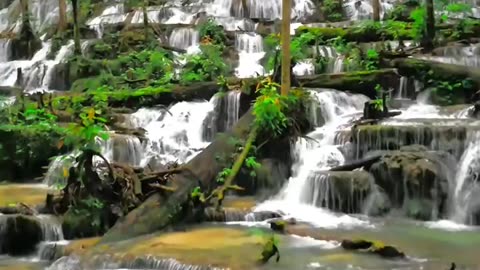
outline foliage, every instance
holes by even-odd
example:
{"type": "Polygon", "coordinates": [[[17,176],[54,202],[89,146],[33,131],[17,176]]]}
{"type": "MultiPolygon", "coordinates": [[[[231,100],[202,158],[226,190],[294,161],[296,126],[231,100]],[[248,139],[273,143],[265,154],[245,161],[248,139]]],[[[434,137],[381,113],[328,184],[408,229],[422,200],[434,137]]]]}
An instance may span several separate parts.
{"type": "Polygon", "coordinates": [[[285,96],[280,95],[278,89],[280,85],[274,82],[269,77],[257,85],[257,93],[260,93],[253,106],[253,113],[255,117],[255,124],[263,134],[269,134],[273,137],[278,137],[285,134],[288,129],[294,126],[293,118],[288,117],[290,111],[300,103],[300,96],[301,94],[295,91],[290,91],[289,95],[285,96]]]}
{"type": "Polygon", "coordinates": [[[218,24],[217,24],[215,20],[211,18],[210,18],[204,23],[199,25],[199,31],[200,39],[203,41],[208,40],[212,43],[216,45],[224,46],[224,45],[227,40],[226,34],[223,26],[218,24]]]}
{"type": "Polygon", "coordinates": [[[366,70],[370,71],[373,70],[377,70],[379,67],[379,63],[380,59],[379,55],[377,51],[373,49],[369,49],[366,54],[365,66],[366,70]]]}
{"type": "Polygon", "coordinates": [[[335,22],[337,21],[341,21],[343,17],[342,15],[343,9],[342,5],[342,1],[336,0],[324,0],[322,4],[321,9],[327,21],[335,22]]]}
{"type": "Polygon", "coordinates": [[[426,15],[426,11],[423,5],[411,12],[410,17],[413,21],[412,28],[414,40],[419,41],[424,37],[426,26],[426,20],[425,22],[426,15]]]}
{"type": "MultiPolygon", "coordinates": [[[[307,32],[293,38],[291,42],[290,49],[292,63],[296,63],[301,60],[309,57],[309,53],[308,49],[310,45],[318,43],[320,39],[312,33],[307,32]]],[[[267,54],[265,58],[267,59],[266,66],[266,70],[274,70],[275,64],[280,65],[281,53],[276,53],[280,48],[280,35],[276,34],[272,34],[267,36],[264,41],[267,54]]]]}
{"type": "Polygon", "coordinates": [[[100,138],[104,140],[108,139],[108,134],[104,130],[104,124],[106,123],[106,119],[98,116],[101,112],[92,108],[86,108],[80,115],[81,123],[73,123],[68,127],[68,131],[67,135],[61,143],[60,145],[64,144],[74,146],[83,149],[98,149],[97,138],[100,138]]]}
{"type": "Polygon", "coordinates": [[[186,63],[180,74],[180,82],[183,84],[189,84],[193,82],[204,81],[213,81],[220,76],[225,75],[228,69],[227,66],[222,58],[222,48],[218,45],[200,45],[201,52],[199,54],[187,55],[186,58],[186,63]]]}

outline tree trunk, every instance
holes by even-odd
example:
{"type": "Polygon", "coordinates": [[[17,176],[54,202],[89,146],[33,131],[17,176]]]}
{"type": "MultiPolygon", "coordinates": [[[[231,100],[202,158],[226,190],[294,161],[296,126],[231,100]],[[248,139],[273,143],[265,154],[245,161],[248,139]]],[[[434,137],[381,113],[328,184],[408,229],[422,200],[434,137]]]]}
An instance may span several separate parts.
{"type": "Polygon", "coordinates": [[[78,18],[78,0],[71,0],[72,4],[73,15],[74,31],[74,54],[77,55],[81,55],[81,49],[80,36],[78,18]]]}
{"type": "Polygon", "coordinates": [[[59,2],[59,17],[58,32],[61,33],[66,30],[67,26],[67,9],[66,0],[58,0],[59,2]]]}
{"type": "Polygon", "coordinates": [[[141,206],[133,210],[125,217],[119,220],[115,226],[104,236],[101,242],[109,242],[122,240],[164,229],[181,221],[185,221],[185,217],[189,212],[191,193],[196,186],[200,187],[202,192],[208,193],[214,190],[217,186],[216,179],[217,174],[223,169],[224,165],[216,158],[220,155],[230,156],[237,151],[235,145],[229,143],[231,137],[240,138],[247,138],[250,133],[250,127],[253,122],[254,118],[250,110],[239,120],[232,130],[225,136],[220,136],[198,155],[182,167],[184,170],[180,173],[175,175],[170,182],[176,191],[167,197],[157,193],[148,198],[141,206]]]}
{"type": "Polygon", "coordinates": [[[147,10],[148,4],[148,0],[144,0],[143,2],[142,9],[143,13],[143,17],[144,31],[145,41],[148,41],[149,31],[148,14],[147,10]]]}
{"type": "Polygon", "coordinates": [[[376,21],[380,21],[380,0],[372,0],[373,16],[373,20],[376,21]]]}
{"type": "Polygon", "coordinates": [[[290,69],[291,58],[290,47],[290,33],[291,11],[291,0],[282,0],[282,24],[281,31],[282,53],[282,69],[281,95],[287,95],[290,89],[291,82],[290,77],[291,70],[290,69]]]}
{"type": "Polygon", "coordinates": [[[425,21],[426,19],[425,34],[424,41],[422,45],[427,52],[433,50],[433,43],[435,36],[435,24],[434,9],[434,5],[433,0],[425,0],[426,16],[425,21]]]}

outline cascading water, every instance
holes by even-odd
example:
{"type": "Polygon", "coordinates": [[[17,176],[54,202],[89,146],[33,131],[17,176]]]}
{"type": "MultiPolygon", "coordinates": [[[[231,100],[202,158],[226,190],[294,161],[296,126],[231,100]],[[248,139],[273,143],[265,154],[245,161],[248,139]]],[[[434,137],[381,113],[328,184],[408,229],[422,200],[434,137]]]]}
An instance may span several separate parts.
{"type": "Polygon", "coordinates": [[[225,94],[218,94],[213,97],[210,101],[214,108],[207,117],[204,122],[203,135],[203,139],[206,141],[212,141],[217,133],[221,132],[225,132],[231,129],[238,120],[240,116],[240,109],[241,91],[230,91],[225,94]]]}
{"type": "Polygon", "coordinates": [[[235,41],[235,47],[239,54],[239,64],[235,71],[237,77],[244,78],[262,76],[265,72],[263,66],[259,64],[260,60],[264,57],[265,53],[263,50],[263,40],[262,36],[255,33],[243,33],[239,34],[236,34],[235,41]]]}
{"type": "Polygon", "coordinates": [[[167,110],[144,109],[137,111],[128,121],[136,127],[143,127],[146,131],[146,141],[144,144],[145,149],[142,165],[148,164],[151,160],[155,160],[163,164],[176,161],[183,163],[189,160],[193,157],[209,143],[203,140],[203,123],[208,114],[213,110],[213,104],[205,101],[197,102],[179,102],[167,110]]]}
{"type": "MultiPolygon", "coordinates": [[[[348,1],[344,2],[344,10],[347,17],[351,20],[367,20],[372,18],[373,14],[373,8],[370,1],[360,0],[361,1],[353,0],[348,1]]],[[[380,18],[384,18],[387,11],[391,10],[394,6],[395,0],[379,0],[380,4],[380,18]]]]}
{"type": "Polygon", "coordinates": [[[349,95],[345,93],[334,91],[324,90],[320,92],[312,91],[312,95],[315,100],[310,109],[310,121],[318,127],[307,135],[312,140],[300,139],[295,143],[293,151],[294,164],[292,168],[292,176],[275,200],[268,201],[257,207],[256,211],[263,210],[279,210],[288,212],[296,218],[311,222],[322,227],[335,227],[341,224],[346,225],[364,224],[364,222],[348,216],[336,216],[327,210],[315,207],[313,200],[305,200],[309,198],[313,198],[312,193],[319,191],[314,188],[319,186],[323,178],[317,176],[318,171],[325,170],[344,162],[344,157],[335,141],[335,134],[342,129],[349,127],[349,123],[363,107],[368,98],[361,95],[349,95]]]}
{"type": "Polygon", "coordinates": [[[10,57],[10,52],[11,40],[9,39],[0,39],[0,63],[4,62],[8,62],[10,57]]]}
{"type": "Polygon", "coordinates": [[[458,223],[474,224],[480,221],[480,177],[479,173],[480,169],[480,144],[478,143],[480,140],[480,131],[473,131],[468,134],[468,145],[459,162],[455,179],[456,179],[456,184],[454,188],[453,201],[453,205],[451,208],[450,219],[458,223]]]}
{"type": "Polygon", "coordinates": [[[127,16],[124,12],[124,4],[117,4],[108,7],[103,11],[101,15],[92,19],[87,22],[87,24],[90,28],[95,30],[98,38],[102,38],[104,33],[105,25],[112,25],[122,23],[126,20],[127,16]]]}
{"type": "Polygon", "coordinates": [[[199,34],[198,30],[191,28],[175,28],[172,32],[169,38],[169,45],[173,47],[188,50],[186,51],[192,50],[191,47],[198,47],[200,40],[199,34]]]}

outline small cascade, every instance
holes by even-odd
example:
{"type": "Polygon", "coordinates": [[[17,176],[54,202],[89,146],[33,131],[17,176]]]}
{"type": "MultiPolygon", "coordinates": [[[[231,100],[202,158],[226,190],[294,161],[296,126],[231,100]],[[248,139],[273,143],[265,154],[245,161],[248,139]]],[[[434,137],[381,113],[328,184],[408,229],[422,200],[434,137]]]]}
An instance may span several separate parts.
{"type": "Polygon", "coordinates": [[[302,76],[311,75],[315,74],[315,67],[312,59],[306,59],[299,61],[293,68],[293,74],[297,76],[302,76]]]}
{"type": "MultiPolygon", "coordinates": [[[[362,0],[359,1],[355,0],[347,0],[343,5],[346,16],[351,20],[365,20],[372,19],[373,15],[373,8],[370,1],[362,0]]],[[[396,1],[392,0],[379,0],[380,4],[380,18],[384,18],[386,13],[393,8],[396,1]]]]}
{"type": "Polygon", "coordinates": [[[265,71],[262,65],[259,64],[260,60],[264,57],[265,53],[263,50],[263,40],[262,36],[255,33],[237,33],[235,40],[235,47],[239,54],[239,66],[235,70],[236,76],[240,78],[257,77],[265,74],[265,71]]]}
{"type": "Polygon", "coordinates": [[[198,30],[197,30],[193,28],[175,28],[172,32],[169,38],[169,45],[175,48],[178,48],[187,50],[191,47],[196,47],[199,45],[200,39],[198,30]]]}
{"type": "Polygon", "coordinates": [[[470,132],[468,138],[468,145],[459,162],[455,179],[456,181],[454,191],[450,216],[450,219],[457,223],[466,224],[478,224],[480,221],[480,178],[478,173],[480,170],[480,144],[478,143],[480,140],[480,131],[470,132]]]}
{"type": "Polygon", "coordinates": [[[408,77],[402,76],[400,79],[400,85],[399,85],[397,93],[396,98],[401,99],[402,99],[407,97],[408,89],[408,77]]]}
{"type": "MultiPolygon", "coordinates": [[[[282,2],[277,0],[263,0],[265,1],[247,0],[247,6],[249,13],[249,18],[263,19],[267,19],[272,20],[281,18],[282,10],[282,2]]],[[[301,20],[314,13],[315,4],[310,0],[293,0],[292,3],[292,12],[291,17],[297,20],[301,20]]]]}
{"type": "Polygon", "coordinates": [[[107,160],[115,162],[127,164],[133,166],[140,166],[143,159],[143,148],[142,144],[138,138],[134,136],[110,133],[109,138],[105,141],[100,141],[101,145],[102,153],[107,160]]]}
{"type": "Polygon", "coordinates": [[[134,257],[127,255],[123,256],[119,256],[99,254],[99,255],[94,256],[88,261],[82,261],[78,256],[68,256],[62,257],[56,261],[50,266],[45,269],[48,270],[82,269],[154,269],[177,270],[222,270],[224,269],[211,266],[190,265],[182,263],[174,259],[168,259],[158,258],[150,255],[134,257]]]}
{"type": "Polygon", "coordinates": [[[242,93],[239,91],[230,91],[225,94],[218,94],[213,97],[210,102],[213,106],[214,110],[209,113],[208,117],[204,120],[203,136],[204,140],[208,141],[212,141],[217,133],[221,132],[225,132],[231,129],[240,117],[240,102],[242,93]]]}
{"type": "Polygon", "coordinates": [[[322,45],[317,47],[315,51],[315,55],[320,55],[320,56],[328,59],[327,68],[326,66],[325,73],[339,73],[343,71],[344,69],[344,56],[339,54],[338,53],[333,47],[329,46],[324,46],[322,45]]]}
{"type": "Polygon", "coordinates": [[[51,43],[45,43],[41,51],[44,51],[40,54],[37,53],[32,60],[33,64],[33,68],[27,73],[24,84],[26,91],[32,92],[38,90],[44,91],[48,91],[52,82],[55,78],[55,67],[66,59],[73,54],[73,48],[74,44],[71,39],[67,44],[61,47],[56,56],[54,60],[46,60],[46,54],[43,54],[45,51],[48,55],[49,50],[50,52],[51,43]]]}
{"type": "Polygon", "coordinates": [[[58,219],[57,217],[49,215],[39,215],[37,216],[40,222],[40,224],[42,228],[43,240],[47,242],[57,241],[64,240],[64,238],[61,223],[58,219]]]}
{"type": "Polygon", "coordinates": [[[90,28],[95,30],[98,38],[102,38],[104,33],[105,25],[113,25],[122,23],[126,20],[127,16],[124,11],[124,4],[117,4],[108,7],[103,11],[101,15],[92,19],[87,22],[87,24],[90,28]]]}
{"type": "Polygon", "coordinates": [[[11,40],[9,39],[0,39],[0,63],[4,62],[8,62],[10,58],[10,52],[11,40]]]}
{"type": "Polygon", "coordinates": [[[167,110],[168,112],[164,110],[148,109],[139,110],[128,122],[138,125],[146,130],[146,141],[144,144],[144,157],[141,165],[146,165],[153,159],[158,161],[163,164],[176,161],[183,163],[189,160],[197,154],[209,143],[203,140],[203,124],[205,119],[213,109],[213,104],[205,101],[198,102],[181,102],[177,103],[167,110]]]}
{"type": "Polygon", "coordinates": [[[325,170],[343,163],[345,158],[339,149],[341,145],[335,145],[335,137],[336,133],[348,127],[350,123],[363,108],[364,103],[369,99],[362,95],[349,95],[342,92],[324,90],[320,92],[311,92],[315,100],[309,109],[311,122],[317,124],[317,128],[306,136],[315,140],[300,139],[296,142],[292,152],[294,163],[292,170],[292,176],[286,185],[274,200],[265,202],[255,210],[274,211],[279,210],[288,212],[298,219],[308,221],[323,227],[336,227],[340,225],[355,225],[364,224],[364,222],[347,216],[337,216],[323,209],[315,207],[320,194],[314,192],[326,192],[325,186],[318,186],[321,182],[326,183],[326,178],[316,177],[319,171],[325,170]],[[317,191],[312,190],[312,183],[317,191]],[[312,199],[306,201],[308,197],[312,199]]]}

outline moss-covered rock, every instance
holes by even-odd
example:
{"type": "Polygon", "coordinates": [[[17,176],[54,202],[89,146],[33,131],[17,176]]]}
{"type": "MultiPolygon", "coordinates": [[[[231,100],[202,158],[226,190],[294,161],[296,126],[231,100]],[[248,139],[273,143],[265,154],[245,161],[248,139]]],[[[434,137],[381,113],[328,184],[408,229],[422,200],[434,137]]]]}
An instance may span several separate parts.
{"type": "Polygon", "coordinates": [[[356,240],[343,240],[341,244],[342,247],[347,250],[361,250],[365,251],[369,253],[376,254],[384,258],[404,258],[405,254],[394,247],[385,245],[383,243],[376,241],[371,241],[360,239],[356,240]]]}
{"type": "Polygon", "coordinates": [[[425,220],[432,219],[445,212],[448,189],[448,178],[447,180],[448,167],[444,162],[440,153],[397,151],[387,154],[371,166],[370,171],[374,176],[377,184],[384,189],[391,199],[395,207],[403,207],[406,215],[410,217],[425,220]]]}

